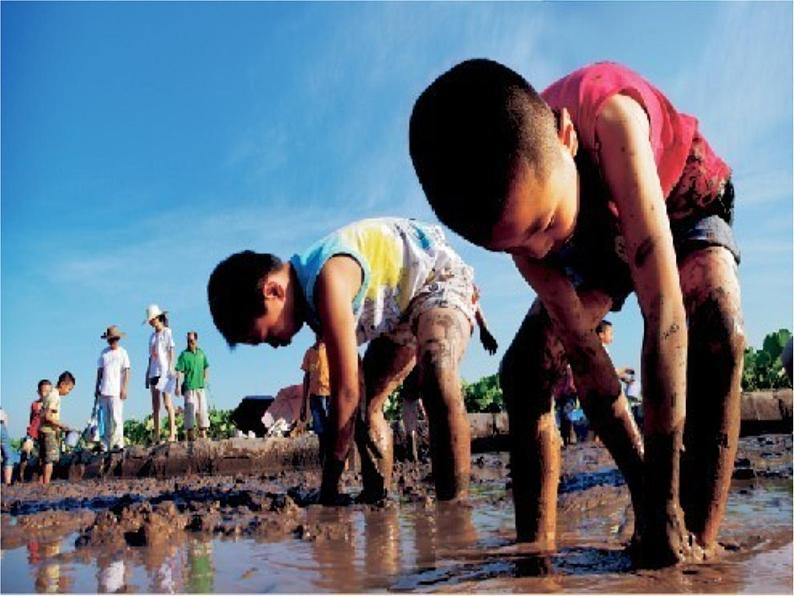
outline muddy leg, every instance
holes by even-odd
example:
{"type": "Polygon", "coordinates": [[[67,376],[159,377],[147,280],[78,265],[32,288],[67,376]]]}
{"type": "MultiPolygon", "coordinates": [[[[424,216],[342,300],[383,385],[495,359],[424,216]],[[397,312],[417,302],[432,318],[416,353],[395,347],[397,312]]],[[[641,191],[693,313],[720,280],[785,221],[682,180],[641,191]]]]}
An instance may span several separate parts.
{"type": "Polygon", "coordinates": [[[360,452],[363,485],[362,500],[373,502],[384,498],[390,488],[393,463],[393,441],[392,432],[383,414],[383,407],[387,398],[402,382],[414,366],[415,362],[416,348],[413,344],[406,346],[398,345],[386,337],[380,337],[370,342],[364,358],[364,371],[366,391],[366,402],[363,423],[359,422],[356,429],[356,442],[360,452]]]}
{"type": "Polygon", "coordinates": [[[432,468],[438,500],[452,500],[467,496],[470,477],[470,456],[471,448],[470,429],[461,391],[458,366],[467,346],[472,329],[468,320],[459,310],[452,308],[433,308],[420,315],[417,322],[418,358],[420,369],[420,385],[429,425],[432,468]]]}
{"type": "Polygon", "coordinates": [[[687,389],[687,414],[684,435],[685,450],[681,460],[681,500],[688,529],[693,532],[698,542],[707,552],[715,546],[719,528],[725,510],[739,435],[741,384],[744,344],[744,337],[739,288],[734,258],[726,249],[713,247],[698,251],[688,256],[681,265],[681,281],[689,322],[689,335],[687,389]]]}
{"type": "MultiPolygon", "coordinates": [[[[612,394],[599,394],[594,398],[584,390],[580,390],[580,399],[588,420],[602,442],[606,446],[624,477],[630,492],[635,521],[634,536],[635,543],[639,538],[641,533],[640,527],[643,514],[644,501],[643,496],[643,440],[630,409],[627,399],[621,394],[617,375],[614,379],[615,386],[612,394]]],[[[611,374],[615,374],[610,362],[609,370],[611,374]]]]}
{"type": "Polygon", "coordinates": [[[510,460],[517,538],[521,542],[534,542],[544,549],[554,549],[556,545],[556,504],[560,470],[560,438],[555,423],[553,411],[552,388],[565,369],[564,351],[561,344],[552,331],[552,324],[541,302],[536,300],[526,317],[501,363],[499,375],[510,422],[510,460]]]}

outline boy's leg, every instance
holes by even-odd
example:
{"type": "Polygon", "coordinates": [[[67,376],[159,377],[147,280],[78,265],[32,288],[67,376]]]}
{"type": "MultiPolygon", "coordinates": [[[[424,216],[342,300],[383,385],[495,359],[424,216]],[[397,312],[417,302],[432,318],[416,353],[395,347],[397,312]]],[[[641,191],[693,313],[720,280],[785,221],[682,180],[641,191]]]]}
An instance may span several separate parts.
{"type": "Polygon", "coordinates": [[[458,367],[471,336],[472,326],[466,316],[457,308],[435,307],[424,312],[417,318],[418,364],[420,368],[420,385],[429,423],[432,467],[438,500],[450,500],[467,496],[470,476],[470,454],[471,448],[470,429],[461,391],[458,367]]]}
{"type": "Polygon", "coordinates": [[[153,441],[155,444],[159,443],[161,431],[160,422],[160,391],[150,384],[151,392],[153,419],[153,441]]]}
{"type": "Polygon", "coordinates": [[[512,490],[515,509],[517,540],[521,542],[534,542],[543,548],[554,549],[556,538],[556,503],[560,469],[560,436],[556,427],[553,409],[552,389],[565,370],[565,356],[561,343],[553,333],[552,324],[540,300],[536,300],[526,316],[519,330],[505,354],[500,366],[499,375],[509,419],[512,490]]]}
{"type": "Polygon", "coordinates": [[[708,247],[687,256],[680,265],[680,277],[688,318],[688,347],[686,420],[684,434],[685,449],[681,459],[681,503],[684,510],[687,528],[694,533],[701,546],[710,549],[715,546],[720,523],[725,511],[739,435],[742,366],[745,342],[736,263],[731,253],[723,247],[708,247]]]}
{"type": "Polygon", "coordinates": [[[370,342],[364,357],[364,372],[366,399],[363,424],[357,425],[356,438],[361,460],[363,487],[362,500],[375,501],[384,497],[390,488],[393,462],[393,439],[391,429],[383,414],[383,407],[387,398],[403,381],[416,363],[416,344],[399,345],[387,337],[381,336],[370,342]]]}

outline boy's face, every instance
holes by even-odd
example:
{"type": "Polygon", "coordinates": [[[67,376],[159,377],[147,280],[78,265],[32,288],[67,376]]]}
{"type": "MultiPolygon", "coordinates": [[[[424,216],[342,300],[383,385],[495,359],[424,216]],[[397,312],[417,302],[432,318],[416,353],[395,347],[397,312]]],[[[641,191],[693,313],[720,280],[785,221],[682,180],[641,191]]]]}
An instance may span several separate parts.
{"type": "Polygon", "coordinates": [[[52,390],[52,385],[48,383],[47,384],[43,384],[38,390],[38,395],[43,398],[47,396],[52,390]]]}
{"type": "Polygon", "coordinates": [[[500,220],[492,229],[491,240],[485,247],[491,250],[537,259],[541,259],[556,251],[570,238],[575,228],[579,197],[578,174],[573,157],[577,149],[576,135],[567,113],[563,110],[558,149],[560,154],[552,158],[546,175],[541,177],[522,158],[517,161],[514,177],[509,187],[504,211],[500,220]]]}
{"type": "Polygon", "coordinates": [[[58,389],[60,396],[64,396],[70,393],[74,387],[73,383],[67,381],[58,385],[58,389]]]}

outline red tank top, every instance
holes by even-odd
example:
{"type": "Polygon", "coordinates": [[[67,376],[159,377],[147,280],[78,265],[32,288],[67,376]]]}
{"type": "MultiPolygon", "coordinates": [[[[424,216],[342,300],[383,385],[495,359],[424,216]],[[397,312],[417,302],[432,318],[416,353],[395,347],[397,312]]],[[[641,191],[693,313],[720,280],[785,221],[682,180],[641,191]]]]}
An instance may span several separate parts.
{"type": "Polygon", "coordinates": [[[614,95],[620,93],[630,96],[644,108],[650,123],[650,140],[661,185],[671,219],[680,219],[703,209],[721,194],[730,175],[730,169],[714,152],[698,131],[698,122],[694,117],[678,112],[662,93],[639,75],[619,64],[602,62],[580,68],[549,86],[540,96],[554,109],[566,108],[570,114],[580,140],[580,147],[589,153],[597,165],[598,161],[598,144],[595,128],[597,118],[606,101],[614,95]]]}

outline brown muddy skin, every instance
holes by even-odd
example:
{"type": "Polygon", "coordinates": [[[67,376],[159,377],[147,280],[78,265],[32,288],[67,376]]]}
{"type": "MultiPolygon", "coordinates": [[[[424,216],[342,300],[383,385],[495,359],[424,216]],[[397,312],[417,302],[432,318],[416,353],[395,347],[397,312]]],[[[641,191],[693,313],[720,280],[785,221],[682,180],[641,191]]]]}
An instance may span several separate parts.
{"type": "MultiPolygon", "coordinates": [[[[458,363],[464,351],[471,331],[467,321],[456,310],[437,308],[424,313],[417,322],[418,359],[421,391],[429,422],[431,459],[433,463],[433,474],[438,500],[451,500],[463,498],[467,493],[470,470],[471,436],[458,378],[458,363]]],[[[393,438],[391,429],[383,416],[383,407],[388,395],[402,383],[417,362],[416,349],[411,346],[399,346],[387,338],[379,338],[370,343],[364,359],[364,368],[367,399],[364,421],[359,423],[356,432],[356,441],[361,459],[363,486],[360,501],[372,503],[380,501],[387,495],[392,486],[393,454],[393,438]]]]}
{"type": "Polygon", "coordinates": [[[391,488],[393,461],[393,441],[392,432],[383,414],[383,408],[387,398],[403,381],[415,365],[415,350],[411,347],[399,346],[383,336],[370,342],[364,357],[364,372],[366,400],[364,421],[359,421],[356,431],[356,443],[361,459],[363,486],[362,499],[368,502],[376,502],[384,497],[391,488]]]}
{"type": "Polygon", "coordinates": [[[469,426],[460,386],[458,367],[466,348],[472,330],[469,323],[460,311],[450,308],[434,308],[421,315],[417,322],[418,358],[420,365],[420,386],[429,424],[432,467],[437,499],[441,501],[463,499],[468,493],[470,470],[471,440],[469,426]]]}
{"type": "MultiPolygon", "coordinates": [[[[511,421],[511,451],[517,534],[520,541],[535,542],[542,548],[554,548],[556,516],[556,484],[560,469],[558,456],[559,438],[553,421],[552,386],[562,374],[567,360],[571,365],[585,412],[591,425],[603,440],[628,483],[636,512],[641,510],[643,445],[640,433],[633,419],[608,355],[590,336],[582,340],[570,339],[568,343],[577,347],[567,354],[553,332],[553,325],[541,303],[536,301],[521,326],[502,363],[500,377],[511,421]],[[514,422],[523,421],[529,427],[522,427],[514,422]]],[[[601,308],[608,308],[608,301],[601,308]]]]}
{"type": "Polygon", "coordinates": [[[681,460],[681,501],[688,529],[694,533],[699,544],[708,551],[713,550],[726,505],[739,437],[741,402],[741,377],[745,342],[744,337],[738,284],[735,279],[732,257],[727,256],[722,249],[711,249],[698,252],[689,258],[682,269],[682,284],[685,290],[689,324],[687,420],[684,432],[684,453],[681,460]]]}

